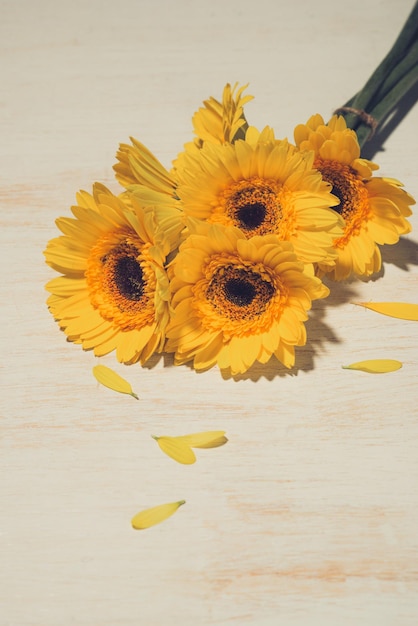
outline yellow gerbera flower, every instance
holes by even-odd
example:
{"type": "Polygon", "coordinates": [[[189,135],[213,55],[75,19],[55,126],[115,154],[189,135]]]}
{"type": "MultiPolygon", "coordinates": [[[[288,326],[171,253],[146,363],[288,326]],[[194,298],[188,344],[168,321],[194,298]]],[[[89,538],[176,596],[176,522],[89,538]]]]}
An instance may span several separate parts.
{"type": "Polygon", "coordinates": [[[168,171],[144,145],[135,139],[131,138],[132,144],[120,144],[117,154],[118,162],[113,166],[117,180],[128,190],[120,196],[128,206],[132,196],[142,207],[152,207],[161,226],[161,231],[165,233],[172,244],[171,248],[176,247],[180,234],[184,227],[183,211],[176,193],[177,184],[174,175],[168,171]]]}
{"type": "Polygon", "coordinates": [[[381,255],[377,244],[394,244],[399,240],[399,236],[410,232],[411,226],[405,218],[411,215],[410,205],[415,203],[414,199],[403,190],[400,182],[393,179],[373,177],[373,171],[379,168],[375,163],[360,157],[360,149],[355,132],[347,127],[343,117],[334,115],[326,125],[321,115],[313,115],[305,125],[298,125],[295,130],[295,141],[300,150],[315,151],[314,167],[320,171],[324,179],[332,185],[332,193],[338,197],[341,202],[332,208],[344,218],[344,234],[334,240],[334,247],[338,255],[334,269],[318,264],[322,270],[328,272],[333,279],[340,280],[347,278],[353,273],[359,276],[369,276],[381,268],[381,255]]]}
{"type": "Polygon", "coordinates": [[[83,191],[77,195],[78,205],[71,208],[75,218],[59,218],[56,223],[64,235],[50,241],[44,253],[48,264],[63,275],[50,281],[45,287],[52,293],[47,302],[50,310],[70,341],[81,343],[84,349],[94,349],[95,355],[100,356],[115,350],[119,361],[126,363],[145,362],[154,352],[162,349],[165,337],[164,332],[169,316],[169,282],[164,268],[165,258],[172,244],[163,237],[152,210],[142,210],[133,200],[130,208],[103,186],[97,183],[93,188],[93,196],[83,191]]]}
{"type": "Polygon", "coordinates": [[[312,266],[299,262],[289,242],[283,242],[275,235],[256,236],[248,239],[239,229],[196,221],[190,225],[191,233],[181,246],[172,266],[172,318],[167,329],[167,350],[175,353],[175,364],[182,364],[193,359],[195,370],[205,370],[216,364],[222,369],[230,369],[232,375],[243,373],[256,361],[266,363],[273,354],[288,368],[294,365],[294,347],[304,345],[306,341],[306,331],[304,325],[312,300],[328,296],[328,289],[313,274],[312,266]]]}
{"type": "Polygon", "coordinates": [[[205,104],[194,115],[192,119],[195,135],[196,133],[196,142],[199,147],[205,142],[221,144],[226,143],[232,143],[238,138],[244,139],[246,130],[248,126],[244,114],[244,105],[254,98],[250,95],[242,96],[248,84],[238,89],[236,83],[232,89],[228,82],[223,91],[222,103],[212,97],[202,103],[205,104]]]}
{"type": "MultiPolygon", "coordinates": [[[[227,83],[224,88],[221,102],[215,98],[211,97],[203,102],[203,106],[192,116],[193,127],[196,137],[193,143],[200,149],[205,142],[218,144],[229,143],[233,143],[237,139],[244,139],[248,125],[244,113],[244,107],[254,96],[246,95],[242,95],[248,85],[238,88],[237,82],[231,89],[231,85],[227,83]]],[[[187,148],[191,144],[185,144],[187,148]]]]}
{"type": "Polygon", "coordinates": [[[313,155],[299,153],[285,140],[281,141],[275,140],[273,130],[267,127],[260,133],[251,126],[246,133],[245,140],[238,140],[231,144],[205,143],[197,153],[185,152],[182,164],[177,173],[178,185],[176,192],[182,203],[184,211],[188,216],[214,223],[238,227],[249,237],[259,235],[276,234],[282,240],[291,242],[299,259],[307,263],[321,261],[327,263],[336,255],[332,248],[332,241],[342,234],[342,221],[336,212],[328,208],[339,201],[330,194],[330,185],[324,182],[318,171],[312,169],[313,155]]]}
{"type": "Polygon", "coordinates": [[[250,95],[242,96],[247,85],[237,89],[237,84],[232,87],[228,82],[223,91],[222,103],[211,96],[194,115],[192,119],[194,132],[196,136],[194,140],[185,144],[184,151],[178,155],[173,164],[175,170],[184,168],[184,158],[186,153],[196,154],[202,147],[206,143],[222,144],[227,143],[232,143],[238,139],[244,139],[248,125],[244,113],[244,105],[254,98],[250,95]]]}
{"type": "Polygon", "coordinates": [[[159,193],[163,193],[168,196],[174,198],[175,181],[171,175],[152,153],[138,140],[131,138],[132,145],[121,143],[116,156],[118,161],[113,167],[117,179],[123,187],[129,188],[133,185],[142,185],[150,189],[159,193]]]}

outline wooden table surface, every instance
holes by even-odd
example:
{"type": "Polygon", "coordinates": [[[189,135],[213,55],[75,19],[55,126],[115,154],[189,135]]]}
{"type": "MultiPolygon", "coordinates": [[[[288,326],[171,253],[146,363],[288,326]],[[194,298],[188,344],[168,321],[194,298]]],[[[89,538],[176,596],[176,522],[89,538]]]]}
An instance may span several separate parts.
{"type": "MultiPolygon", "coordinates": [[[[140,396],[140,402],[98,386],[91,373],[96,357],[67,342],[46,308],[44,285],[55,273],[44,264],[42,252],[48,240],[58,234],[53,220],[68,213],[77,191],[99,181],[118,191],[112,168],[117,145],[132,135],[146,144],[167,167],[191,136],[191,115],[210,94],[220,98],[225,82],[251,83],[248,91],[256,97],[245,109],[252,125],[273,125],[278,136],[292,138],[293,127],[318,111],[326,118],[360,88],[388,50],[412,7],[412,0],[294,1],[106,0],[0,0],[1,95],[0,99],[1,297],[0,614],[0,626],[206,626],[210,625],[299,626],[411,626],[418,623],[418,390],[418,324],[381,316],[352,305],[356,301],[418,301],[418,216],[412,216],[413,232],[397,245],[383,250],[385,273],[372,280],[334,285],[329,299],[315,304],[308,325],[308,345],[297,352],[297,367],[288,372],[274,363],[253,369],[250,377],[224,380],[216,368],[202,375],[160,359],[147,367],[119,365],[112,354],[100,360],[128,378],[140,396]],[[161,453],[151,435],[174,435],[213,429],[227,430],[228,444],[215,450],[200,450],[196,465],[182,466],[161,453]],[[131,529],[130,518],[142,508],[181,499],[187,502],[170,520],[141,533],[131,529]],[[388,357],[404,362],[401,371],[381,376],[343,370],[341,365],[362,359],[388,357]]],[[[418,109],[410,98],[396,117],[397,129],[369,149],[384,175],[397,178],[418,198],[417,157],[418,109]]]]}

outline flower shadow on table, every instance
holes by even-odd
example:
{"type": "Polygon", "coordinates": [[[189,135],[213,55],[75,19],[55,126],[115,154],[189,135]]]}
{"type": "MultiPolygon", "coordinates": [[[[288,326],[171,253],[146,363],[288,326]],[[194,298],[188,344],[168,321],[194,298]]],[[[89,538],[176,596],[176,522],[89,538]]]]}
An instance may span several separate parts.
{"type": "Polygon", "coordinates": [[[412,240],[402,237],[401,237],[396,245],[388,245],[380,246],[382,261],[382,265],[379,271],[368,277],[360,277],[359,280],[363,283],[375,282],[383,278],[385,274],[385,268],[389,265],[393,265],[402,271],[409,272],[413,266],[418,266],[418,243],[412,240]]]}
{"type": "Polygon", "coordinates": [[[404,271],[410,271],[410,266],[418,266],[418,243],[412,240],[402,237],[401,237],[398,243],[393,246],[383,246],[381,249],[382,260],[383,262],[381,275],[384,275],[384,270],[385,264],[390,264],[395,266],[404,271]]]}

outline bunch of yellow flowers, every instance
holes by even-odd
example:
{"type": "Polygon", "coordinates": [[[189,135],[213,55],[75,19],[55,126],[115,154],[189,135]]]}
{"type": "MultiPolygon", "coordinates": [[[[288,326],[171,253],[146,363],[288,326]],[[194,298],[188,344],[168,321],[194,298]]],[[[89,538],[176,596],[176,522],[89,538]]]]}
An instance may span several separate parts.
{"type": "Polygon", "coordinates": [[[70,218],[58,218],[57,225],[63,234],[48,243],[45,253],[47,263],[62,275],[47,283],[49,309],[69,339],[100,356],[115,350],[119,362],[144,364],[154,353],[173,352],[176,365],[191,362],[196,370],[205,370],[215,365],[233,375],[245,373],[255,362],[267,363],[273,355],[289,369],[295,363],[295,347],[306,344],[305,322],[313,301],[329,295],[327,284],[354,276],[365,277],[379,271],[382,262],[378,245],[395,243],[412,228],[407,220],[414,200],[397,180],[373,176],[379,166],[361,157],[357,136],[342,116],[334,115],[326,124],[319,114],[295,128],[294,143],[278,138],[269,126],[260,131],[248,124],[243,109],[252,97],[244,94],[246,87],[225,85],[221,102],[211,96],[193,116],[194,140],[186,144],[168,171],[145,146],[135,139],[120,145],[114,170],[122,192],[116,196],[100,183],[94,184],[92,194],[80,192],[70,218]]]}

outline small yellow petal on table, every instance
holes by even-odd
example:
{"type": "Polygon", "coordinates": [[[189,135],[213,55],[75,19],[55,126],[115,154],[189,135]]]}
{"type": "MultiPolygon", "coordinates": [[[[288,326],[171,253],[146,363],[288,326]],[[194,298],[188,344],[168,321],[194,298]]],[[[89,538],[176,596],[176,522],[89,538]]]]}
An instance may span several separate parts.
{"type": "Polygon", "coordinates": [[[117,392],[130,395],[138,400],[138,396],[134,393],[130,384],[130,383],[123,378],[113,370],[103,365],[97,365],[93,367],[93,374],[98,382],[103,385],[117,392]]]}
{"type": "Polygon", "coordinates": [[[360,302],[355,304],[387,316],[405,320],[418,321],[418,304],[399,302],[377,302],[373,303],[360,302]]]}
{"type": "Polygon", "coordinates": [[[367,360],[354,363],[346,366],[342,366],[343,369],[357,370],[375,374],[392,372],[398,370],[402,367],[402,363],[400,361],[389,359],[377,359],[373,360],[367,360]]]}
{"type": "Polygon", "coordinates": [[[177,438],[187,443],[191,448],[212,448],[221,446],[225,444],[228,440],[225,436],[225,431],[206,431],[183,436],[177,438]]]}
{"type": "Polygon", "coordinates": [[[173,437],[167,436],[153,436],[162,451],[170,457],[180,463],[185,464],[193,464],[197,460],[192,448],[214,448],[224,445],[228,440],[224,435],[225,431],[208,431],[173,437]]]}
{"type": "Polygon", "coordinates": [[[161,450],[171,458],[182,464],[192,464],[196,462],[196,457],[190,446],[179,437],[160,436],[160,437],[152,436],[157,442],[161,450]]]}
{"type": "Polygon", "coordinates": [[[185,500],[181,500],[176,502],[159,505],[142,511],[134,516],[131,521],[132,527],[137,530],[142,530],[160,523],[174,514],[181,505],[185,504],[185,500]]]}

